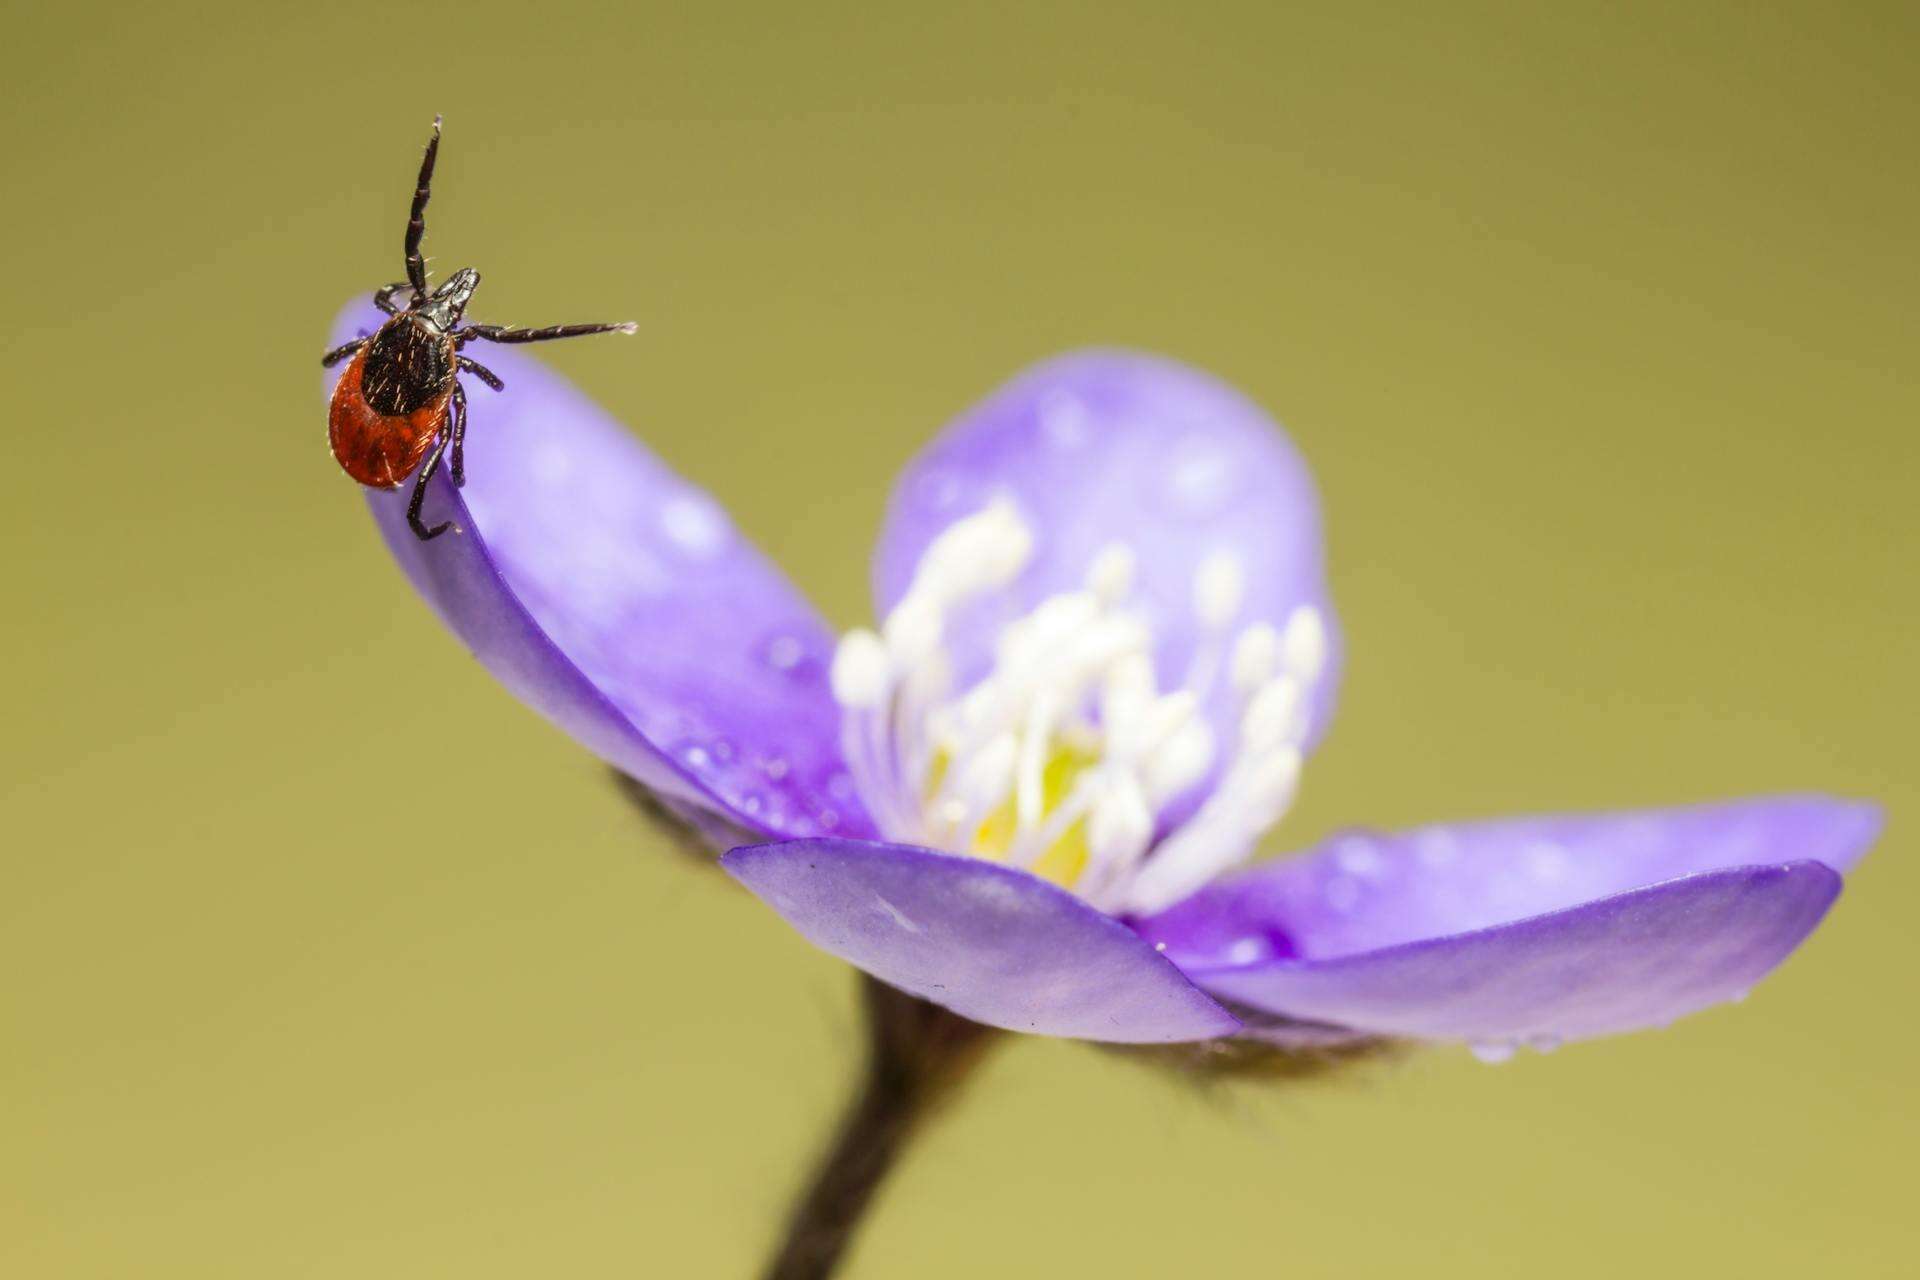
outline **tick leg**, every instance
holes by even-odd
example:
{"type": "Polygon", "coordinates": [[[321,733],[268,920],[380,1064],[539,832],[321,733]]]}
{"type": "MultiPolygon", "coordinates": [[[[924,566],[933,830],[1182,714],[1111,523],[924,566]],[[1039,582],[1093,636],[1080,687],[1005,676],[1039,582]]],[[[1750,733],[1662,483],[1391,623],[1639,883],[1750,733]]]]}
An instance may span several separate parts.
{"type": "Polygon", "coordinates": [[[441,131],[441,117],[435,116],[432,135],[425,151],[411,207],[405,238],[405,256],[407,280],[414,293],[414,301],[417,306],[428,298],[428,293],[424,262],[420,249],[424,231],[424,211],[430,198],[430,189],[441,131]]]}
{"type": "Polygon", "coordinates": [[[522,344],[611,332],[634,333],[638,325],[631,322],[608,324],[572,324],[533,329],[477,324],[468,325],[457,333],[456,340],[460,345],[473,338],[504,344],[522,344]]]}
{"type": "Polygon", "coordinates": [[[447,435],[443,433],[438,437],[420,469],[408,506],[407,518],[410,528],[421,541],[429,541],[439,536],[451,527],[451,522],[443,522],[429,528],[423,524],[420,513],[429,481],[436,472],[448,442],[447,435]]]}
{"type": "Polygon", "coordinates": [[[403,281],[384,286],[375,293],[373,301],[376,307],[388,315],[398,314],[405,309],[394,301],[396,295],[413,287],[410,281],[403,281]]]}
{"type": "Polygon", "coordinates": [[[495,392],[504,391],[504,383],[495,373],[463,354],[456,357],[458,369],[474,374],[495,392]]]}
{"type": "Polygon", "coordinates": [[[463,387],[456,381],[452,393],[451,406],[450,480],[457,489],[464,485],[464,439],[467,422],[467,401],[463,387]]]}
{"type": "Polygon", "coordinates": [[[324,353],[322,361],[323,368],[328,368],[353,355],[368,341],[368,337],[360,337],[324,353]]]}

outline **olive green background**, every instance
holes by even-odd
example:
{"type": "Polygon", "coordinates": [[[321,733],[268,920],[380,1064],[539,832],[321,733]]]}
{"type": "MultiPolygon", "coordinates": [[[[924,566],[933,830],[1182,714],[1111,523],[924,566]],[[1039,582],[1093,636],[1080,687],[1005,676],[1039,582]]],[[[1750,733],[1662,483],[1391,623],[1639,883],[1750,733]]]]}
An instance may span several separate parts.
{"type": "Polygon", "coordinates": [[[639,318],[642,337],[552,350],[553,360],[731,508],[842,626],[865,618],[865,555],[891,473],[944,420],[1030,360],[1087,341],[1158,348],[1223,374],[1286,420],[1320,477],[1351,661],[1342,716],[1275,851],[1336,828],[1813,788],[1883,800],[1890,830],[1813,941],[1748,1001],[1654,1032],[1487,1068],[1453,1047],[1307,1089],[1203,1092],[1077,1044],[1015,1042],[891,1185],[849,1271],[855,1277],[1896,1275],[1914,1260],[1916,660],[1919,14],[1911,5],[535,5],[477,0],[456,5],[7,6],[0,50],[4,605],[0,818],[0,1273],[10,1277],[748,1276],[854,1062],[849,976],[725,881],[667,855],[582,752],[502,693],[412,597],[323,446],[321,341],[346,297],[396,277],[407,187],[433,111],[449,121],[427,245],[441,267],[481,266],[480,319],[639,318]]]}

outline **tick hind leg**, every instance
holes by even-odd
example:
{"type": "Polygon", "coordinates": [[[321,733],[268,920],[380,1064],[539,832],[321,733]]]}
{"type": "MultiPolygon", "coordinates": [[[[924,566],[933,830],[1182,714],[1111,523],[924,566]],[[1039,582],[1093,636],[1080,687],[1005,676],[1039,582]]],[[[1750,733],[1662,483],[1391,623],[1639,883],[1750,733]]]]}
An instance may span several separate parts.
{"type": "Polygon", "coordinates": [[[452,393],[450,412],[450,445],[449,478],[457,489],[464,485],[464,439],[466,431],[468,406],[464,388],[456,381],[452,393]]]}
{"type": "Polygon", "coordinates": [[[504,391],[504,382],[489,369],[463,354],[456,357],[458,369],[473,374],[495,392],[504,391]]]}
{"type": "Polygon", "coordinates": [[[437,438],[419,471],[408,506],[407,519],[412,532],[422,541],[429,541],[439,536],[452,526],[450,520],[428,528],[421,520],[421,510],[429,482],[437,470],[442,456],[448,446],[448,433],[443,432],[437,438]]]}

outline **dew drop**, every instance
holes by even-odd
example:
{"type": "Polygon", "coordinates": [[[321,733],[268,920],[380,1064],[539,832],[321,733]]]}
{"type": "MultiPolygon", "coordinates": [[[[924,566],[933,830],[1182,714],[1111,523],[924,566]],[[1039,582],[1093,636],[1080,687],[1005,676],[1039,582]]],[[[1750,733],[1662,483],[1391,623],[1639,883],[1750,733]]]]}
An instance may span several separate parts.
{"type": "Polygon", "coordinates": [[[784,757],[775,756],[762,759],[758,763],[760,771],[769,779],[776,782],[783,780],[788,776],[791,767],[789,763],[784,757]]]}
{"type": "Polygon", "coordinates": [[[1341,870],[1360,879],[1374,879],[1386,870],[1386,861],[1382,854],[1362,837],[1349,837],[1340,841],[1335,855],[1336,861],[1341,870]]]}
{"type": "Polygon", "coordinates": [[[708,752],[704,747],[696,745],[686,748],[682,753],[682,757],[686,764],[695,769],[706,769],[711,763],[711,758],[708,752]]]}
{"type": "Polygon", "coordinates": [[[1347,875],[1336,875],[1325,885],[1324,894],[1327,904],[1335,911],[1344,914],[1351,912],[1358,906],[1363,894],[1363,887],[1357,879],[1347,875]]]}
{"type": "Polygon", "coordinates": [[[1516,1045],[1510,1041],[1476,1041],[1469,1044],[1470,1053],[1480,1062],[1495,1065],[1507,1062],[1515,1056],[1516,1045]]]}
{"type": "Polygon", "coordinates": [[[735,746],[729,739],[721,738],[714,741],[711,745],[711,755],[718,761],[723,764],[731,763],[736,757],[737,751],[735,746]]]}
{"type": "Polygon", "coordinates": [[[1226,495],[1232,480],[1232,462],[1223,455],[1216,453],[1198,453],[1189,455],[1175,462],[1168,473],[1168,489],[1177,504],[1193,512],[1205,511],[1217,506],[1226,495]]]}
{"type": "Polygon", "coordinates": [[[779,671],[790,672],[799,666],[805,656],[805,646],[799,638],[785,634],[773,636],[764,646],[763,656],[768,665],[779,671]]]}
{"type": "Polygon", "coordinates": [[[1459,838],[1451,831],[1445,828],[1432,828],[1420,834],[1415,841],[1416,855],[1425,866],[1436,868],[1448,865],[1458,858],[1460,850],[1459,838]]]}
{"type": "Polygon", "coordinates": [[[685,493],[671,499],[660,507],[658,516],[662,530],[673,544],[690,555],[701,558],[710,556],[722,549],[728,534],[727,518],[712,500],[701,494],[685,493]]]}
{"type": "Polygon", "coordinates": [[[937,469],[922,476],[916,486],[919,496],[932,510],[950,510],[959,504],[964,492],[964,487],[960,477],[949,469],[937,469]]]}
{"type": "Polygon", "coordinates": [[[1055,390],[1044,397],[1037,409],[1042,433],[1049,446],[1062,451],[1071,451],[1084,445],[1090,437],[1090,415],[1085,405],[1072,395],[1063,391],[1055,390]]]}
{"type": "Polygon", "coordinates": [[[1227,949],[1226,958],[1230,964],[1240,965],[1251,964],[1263,959],[1267,958],[1267,949],[1262,940],[1255,937],[1245,937],[1237,940],[1227,949]]]}

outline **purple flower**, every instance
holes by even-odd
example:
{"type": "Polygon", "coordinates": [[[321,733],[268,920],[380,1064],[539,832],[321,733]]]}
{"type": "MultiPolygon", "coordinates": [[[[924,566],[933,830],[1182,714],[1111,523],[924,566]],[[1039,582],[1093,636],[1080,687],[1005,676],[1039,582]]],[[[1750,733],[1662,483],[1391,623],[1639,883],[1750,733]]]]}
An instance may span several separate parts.
{"type": "MultiPolygon", "coordinates": [[[[559,377],[523,354],[502,349],[493,361],[508,388],[476,409],[465,490],[433,486],[427,521],[453,520],[459,535],[423,544],[406,528],[403,492],[367,496],[392,552],[430,605],[505,685],[727,853],[722,866],[814,943],[887,983],[991,1027],[1110,1042],[1167,1043],[1246,1035],[1286,1041],[1380,1035],[1470,1042],[1488,1054],[1661,1024],[1745,992],[1811,933],[1880,826],[1875,808],[1806,794],[1637,813],[1448,824],[1400,834],[1347,833],[1300,857],[1239,869],[1286,807],[1334,704],[1341,644],[1324,578],[1316,497],[1304,463],[1272,421],[1229,388],[1171,361],[1120,352],[1073,353],[1032,369],[959,419],[908,468],[893,494],[874,560],[878,628],[835,639],[803,597],[718,509],[559,377]]],[[[373,319],[358,308],[342,319],[341,339],[373,319]]]]}

